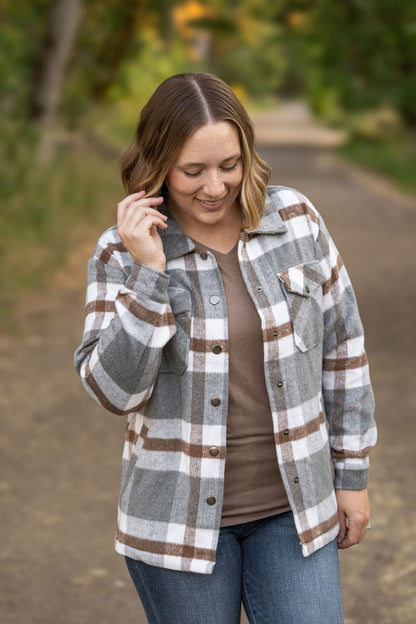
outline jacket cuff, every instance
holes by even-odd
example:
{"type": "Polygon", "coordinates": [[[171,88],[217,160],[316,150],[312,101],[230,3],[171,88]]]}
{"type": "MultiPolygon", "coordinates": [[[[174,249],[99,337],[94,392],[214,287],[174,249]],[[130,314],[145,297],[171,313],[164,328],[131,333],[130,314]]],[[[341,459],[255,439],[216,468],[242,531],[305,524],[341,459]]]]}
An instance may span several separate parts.
{"type": "Polygon", "coordinates": [[[170,276],[142,263],[135,262],[132,267],[132,271],[125,284],[126,288],[135,292],[158,303],[164,304],[169,303],[168,288],[170,281],[170,276]]]}
{"type": "Polygon", "coordinates": [[[351,490],[362,490],[368,487],[369,473],[368,466],[360,468],[356,466],[352,469],[345,465],[340,465],[338,462],[334,467],[335,472],[334,481],[334,485],[336,489],[351,490]]]}

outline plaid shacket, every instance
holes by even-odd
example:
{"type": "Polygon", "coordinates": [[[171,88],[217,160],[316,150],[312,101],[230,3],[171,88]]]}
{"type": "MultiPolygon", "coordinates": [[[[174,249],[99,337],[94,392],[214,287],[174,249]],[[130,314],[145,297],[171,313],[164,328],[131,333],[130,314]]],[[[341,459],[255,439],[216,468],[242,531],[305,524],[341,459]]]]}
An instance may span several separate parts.
{"type": "MultiPolygon", "coordinates": [[[[89,263],[85,328],[82,343],[75,355],[76,366],[89,393],[111,412],[126,416],[128,421],[122,463],[116,543],[117,552],[159,567],[210,574],[214,568],[223,497],[228,395],[228,331],[226,297],[214,255],[196,246],[169,217],[167,229],[160,231],[167,260],[165,274],[132,260],[113,227],[103,234],[89,263]]],[[[244,282],[260,316],[263,335],[265,377],[272,415],[278,464],[296,524],[303,553],[306,557],[335,538],[338,532],[337,509],[334,487],[355,490],[366,488],[368,476],[368,452],[377,439],[373,413],[374,404],[360,318],[348,274],[319,214],[306,197],[291,188],[269,186],[263,218],[255,231],[241,230],[237,253],[244,282]]]]}

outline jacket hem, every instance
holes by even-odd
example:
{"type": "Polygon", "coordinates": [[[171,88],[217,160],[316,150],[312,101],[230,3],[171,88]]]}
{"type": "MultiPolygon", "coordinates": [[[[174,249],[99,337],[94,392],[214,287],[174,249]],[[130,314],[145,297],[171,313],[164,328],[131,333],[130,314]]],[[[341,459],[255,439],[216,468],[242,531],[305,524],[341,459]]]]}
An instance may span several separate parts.
{"type": "Polygon", "coordinates": [[[308,557],[334,540],[337,536],[339,532],[339,524],[337,523],[333,528],[317,537],[311,542],[305,543],[301,543],[302,549],[302,553],[304,557],[308,557]]]}
{"type": "Polygon", "coordinates": [[[126,557],[137,560],[152,566],[156,567],[187,572],[192,572],[202,574],[212,574],[215,565],[215,561],[208,561],[196,559],[186,559],[182,556],[176,556],[163,553],[150,553],[132,548],[122,543],[116,539],[115,544],[115,548],[116,552],[126,557]]]}

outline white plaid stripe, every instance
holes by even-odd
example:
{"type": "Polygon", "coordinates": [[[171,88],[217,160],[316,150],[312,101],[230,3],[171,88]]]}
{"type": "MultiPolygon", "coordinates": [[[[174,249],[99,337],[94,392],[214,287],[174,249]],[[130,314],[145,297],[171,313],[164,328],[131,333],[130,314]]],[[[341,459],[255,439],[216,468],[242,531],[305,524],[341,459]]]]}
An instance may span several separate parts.
{"type": "MultiPolygon", "coordinates": [[[[283,206],[291,206],[299,203],[300,198],[299,196],[300,194],[293,189],[288,188],[280,187],[278,193],[279,191],[279,197],[282,202],[283,206]]],[[[302,196],[302,200],[304,201],[307,199],[302,196]]]]}

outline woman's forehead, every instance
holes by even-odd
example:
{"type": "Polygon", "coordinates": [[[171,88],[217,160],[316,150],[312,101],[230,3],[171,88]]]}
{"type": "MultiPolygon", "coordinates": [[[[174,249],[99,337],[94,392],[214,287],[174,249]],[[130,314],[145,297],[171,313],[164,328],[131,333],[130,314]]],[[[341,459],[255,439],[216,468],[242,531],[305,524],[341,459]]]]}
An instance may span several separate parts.
{"type": "Polygon", "coordinates": [[[207,158],[214,157],[221,160],[230,160],[241,155],[241,149],[239,135],[237,129],[232,123],[225,121],[219,122],[207,123],[196,130],[187,140],[184,144],[178,158],[178,163],[182,164],[201,164],[206,162],[207,158]]]}

